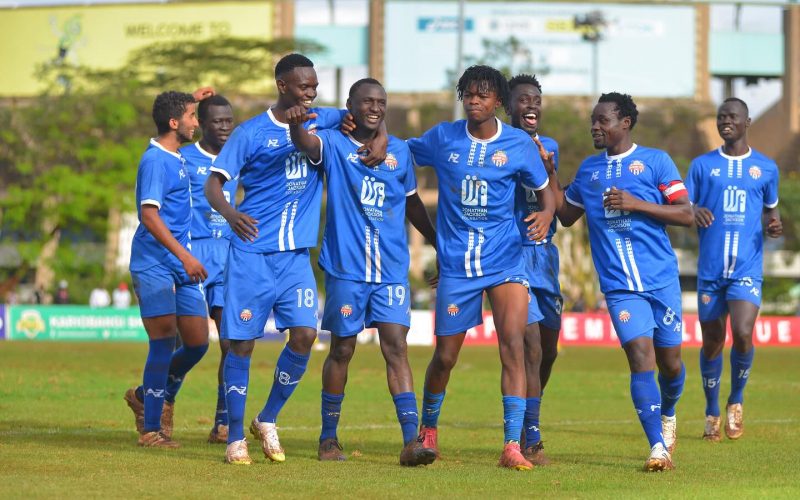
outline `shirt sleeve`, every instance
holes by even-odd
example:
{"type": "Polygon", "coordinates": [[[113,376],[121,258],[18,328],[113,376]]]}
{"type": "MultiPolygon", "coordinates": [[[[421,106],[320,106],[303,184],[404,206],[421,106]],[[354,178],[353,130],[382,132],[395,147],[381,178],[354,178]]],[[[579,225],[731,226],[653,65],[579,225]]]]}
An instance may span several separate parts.
{"type": "Polygon", "coordinates": [[[773,165],[772,174],[769,180],[764,187],[764,206],[770,209],[774,208],[778,205],[779,197],[778,193],[779,187],[779,171],[776,165],[773,165]]]}
{"type": "Polygon", "coordinates": [[[523,156],[522,157],[526,159],[523,163],[523,167],[520,173],[523,185],[536,191],[544,189],[549,184],[549,178],[541,159],[538,148],[533,141],[528,139],[524,141],[524,144],[521,150],[523,156]]]}
{"type": "Polygon", "coordinates": [[[685,185],[691,203],[696,205],[699,201],[699,186],[701,177],[702,165],[695,159],[690,165],[685,185]]]}
{"type": "Polygon", "coordinates": [[[165,191],[165,170],[162,163],[145,158],[139,167],[138,180],[140,188],[140,196],[139,205],[153,205],[161,209],[165,191]]]}
{"type": "Polygon", "coordinates": [[[415,166],[435,166],[436,154],[438,149],[439,139],[439,134],[440,126],[437,125],[426,132],[422,137],[409,139],[407,143],[411,153],[411,160],[415,166]]]}
{"type": "Polygon", "coordinates": [[[317,108],[314,110],[318,115],[316,120],[318,129],[331,129],[338,130],[347,110],[332,108],[317,108]]]}
{"type": "Polygon", "coordinates": [[[315,163],[309,159],[309,162],[313,165],[318,166],[322,166],[327,176],[330,175],[331,161],[335,149],[332,143],[332,139],[331,135],[335,133],[341,133],[335,130],[325,129],[321,129],[314,134],[320,142],[320,158],[319,162],[315,163]]]}
{"type": "Polygon", "coordinates": [[[406,196],[411,196],[417,192],[417,183],[415,171],[411,158],[411,154],[406,145],[403,146],[405,150],[403,156],[404,165],[406,173],[404,180],[404,188],[406,196]]]}
{"type": "Polygon", "coordinates": [[[240,126],[236,128],[226,142],[210,169],[213,172],[217,172],[221,174],[229,181],[236,178],[244,166],[248,164],[251,154],[250,142],[249,132],[240,126]]]}
{"type": "Polygon", "coordinates": [[[580,208],[585,210],[584,201],[582,195],[579,188],[579,180],[580,168],[573,181],[567,188],[565,194],[565,198],[568,203],[572,205],[580,208]]]}
{"type": "Polygon", "coordinates": [[[662,152],[659,159],[657,166],[656,176],[658,189],[667,203],[671,204],[683,196],[688,196],[688,192],[677,168],[672,160],[667,154],[662,152]]]}

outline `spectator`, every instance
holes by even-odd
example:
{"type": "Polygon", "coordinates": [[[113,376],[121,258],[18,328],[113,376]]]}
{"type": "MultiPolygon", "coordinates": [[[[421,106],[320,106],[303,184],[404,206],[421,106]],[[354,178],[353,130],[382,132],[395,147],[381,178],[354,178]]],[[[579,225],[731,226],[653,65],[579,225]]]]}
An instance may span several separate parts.
{"type": "Polygon", "coordinates": [[[69,304],[70,300],[69,299],[68,282],[65,280],[61,280],[59,283],[59,287],[56,293],[55,299],[55,303],[60,305],[69,304]]]}
{"type": "Polygon", "coordinates": [[[90,307],[95,308],[109,307],[111,300],[110,295],[106,289],[100,287],[96,287],[96,288],[92,290],[90,295],[89,302],[90,307]]]}
{"type": "Polygon", "coordinates": [[[130,307],[131,303],[131,294],[128,288],[127,283],[122,282],[117,286],[112,293],[112,299],[114,307],[122,309],[130,307]]]}

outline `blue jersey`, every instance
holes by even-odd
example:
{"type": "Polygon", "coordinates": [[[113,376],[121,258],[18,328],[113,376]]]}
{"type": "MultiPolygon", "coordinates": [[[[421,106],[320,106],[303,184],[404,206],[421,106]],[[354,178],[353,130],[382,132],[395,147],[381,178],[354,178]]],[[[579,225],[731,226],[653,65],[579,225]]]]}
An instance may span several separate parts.
{"type": "Polygon", "coordinates": [[[521,182],[538,190],[547,186],[548,177],[533,141],[524,131],[505,125],[498,118],[496,136],[486,140],[476,139],[469,134],[466,120],[441,123],[428,131],[422,137],[408,141],[416,165],[433,166],[438,179],[437,241],[441,274],[454,277],[468,277],[490,275],[521,266],[522,237],[515,218],[514,197],[517,183],[521,182]]]}
{"type": "MultiPolygon", "coordinates": [[[[515,201],[515,207],[516,217],[523,240],[523,245],[536,245],[537,242],[529,239],[527,235],[527,224],[523,219],[533,212],[537,212],[541,210],[535,191],[530,187],[526,186],[522,183],[519,183],[516,188],[515,201]]],[[[559,150],[558,143],[553,139],[549,137],[537,135],[537,137],[548,152],[554,153],[554,161],[556,170],[558,170],[559,160],[559,150]]],[[[551,240],[557,229],[557,219],[554,217],[546,237],[547,242],[551,240]]]]}
{"type": "Polygon", "coordinates": [[[577,171],[575,179],[565,192],[568,203],[585,210],[588,226],[592,257],[599,279],[601,290],[605,293],[616,290],[625,290],[643,292],[663,288],[678,278],[677,261],[669,240],[664,223],[641,213],[607,209],[603,205],[604,193],[615,187],[647,202],[666,205],[670,192],[685,190],[679,173],[672,159],[663,151],[634,145],[631,149],[620,155],[608,156],[606,152],[586,158],[577,171]]]}
{"type": "MultiPolygon", "coordinates": [[[[193,240],[208,238],[218,239],[223,238],[230,238],[232,231],[224,217],[211,207],[204,194],[204,187],[212,166],[217,156],[202,149],[199,142],[183,147],[179,150],[184,159],[190,177],[192,194],[192,212],[191,235],[193,240]]],[[[234,179],[222,186],[225,199],[233,205],[235,197],[238,180],[234,179]]]]}
{"type": "Polygon", "coordinates": [[[741,279],[745,277],[761,278],[763,273],[763,260],[762,209],[777,207],[779,174],[777,166],[771,159],[752,149],[743,156],[733,157],[726,155],[721,148],[697,157],[690,166],[687,182],[690,199],[694,205],[707,208],[713,213],[715,221],[707,228],[698,228],[700,249],[698,263],[698,279],[715,280],[719,278],[741,279]]]}
{"type": "Polygon", "coordinates": [[[158,207],[160,217],[175,239],[183,246],[190,248],[191,197],[189,176],[182,157],[179,153],[168,151],[152,138],[149,146],[143,155],[138,168],[135,192],[138,218],[140,223],[135,232],[132,243],[130,271],[143,271],[160,264],[164,264],[174,268],[182,269],[180,261],[164,246],[158,242],[145,226],[141,222],[141,205],[152,205],[158,207]]]}
{"type": "Polygon", "coordinates": [[[319,261],[320,268],[337,278],[372,283],[404,283],[408,280],[409,257],[405,221],[406,196],[416,193],[416,179],[408,147],[405,142],[390,136],[385,161],[372,169],[361,162],[357,150],[363,145],[335,130],[325,130],[317,133],[322,143],[322,162],[328,180],[326,224],[319,261]]]}
{"type": "MultiPolygon", "coordinates": [[[[276,120],[270,109],[239,125],[230,136],[210,170],[222,174],[229,181],[238,177],[244,189],[244,197],[238,210],[258,220],[258,234],[254,242],[247,242],[232,237],[233,245],[246,252],[266,253],[315,247],[317,242],[322,191],[322,173],[307,161],[306,155],[298,152],[291,141],[289,126],[276,120]]],[[[318,115],[316,119],[307,121],[304,126],[310,130],[338,127],[344,112],[335,109],[315,108],[309,111],[318,115]]]]}

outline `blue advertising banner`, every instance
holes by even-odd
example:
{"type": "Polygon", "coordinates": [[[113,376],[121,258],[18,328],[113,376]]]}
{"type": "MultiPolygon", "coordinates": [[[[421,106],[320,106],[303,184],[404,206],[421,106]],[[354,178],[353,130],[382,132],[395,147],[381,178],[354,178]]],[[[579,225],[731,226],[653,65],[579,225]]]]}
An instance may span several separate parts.
{"type": "Polygon", "coordinates": [[[5,339],[6,319],[7,319],[5,313],[6,309],[4,304],[0,304],[0,339],[5,339]]]}

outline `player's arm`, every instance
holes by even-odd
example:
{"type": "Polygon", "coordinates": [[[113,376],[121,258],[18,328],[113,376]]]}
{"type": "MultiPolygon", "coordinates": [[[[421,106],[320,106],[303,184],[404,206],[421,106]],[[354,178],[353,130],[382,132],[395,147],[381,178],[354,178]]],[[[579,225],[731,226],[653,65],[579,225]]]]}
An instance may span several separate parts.
{"type": "Polygon", "coordinates": [[[708,208],[699,205],[700,200],[699,193],[705,189],[704,184],[704,180],[705,176],[702,175],[703,167],[702,163],[695,159],[690,165],[685,184],[686,189],[689,194],[689,198],[692,205],[694,224],[699,228],[706,228],[710,226],[715,219],[713,212],[708,208]]]}
{"type": "MultiPolygon", "coordinates": [[[[370,167],[373,167],[380,164],[385,160],[388,148],[389,136],[387,128],[384,120],[381,124],[374,138],[359,148],[356,152],[360,155],[361,162],[370,167]]],[[[340,125],[341,132],[348,135],[354,131],[356,127],[352,113],[346,112],[343,116],[340,125]]]]}
{"type": "Polygon", "coordinates": [[[548,186],[535,191],[541,210],[532,212],[523,220],[529,224],[527,236],[530,240],[541,241],[546,237],[555,213],[555,197],[550,188],[548,181],[548,186]]]}
{"type": "Polygon", "coordinates": [[[151,204],[142,204],[141,209],[141,215],[142,223],[158,242],[161,244],[180,260],[188,276],[195,282],[203,282],[207,277],[207,271],[197,259],[193,257],[187,248],[186,248],[177,241],[165,224],[159,214],[159,207],[151,204]]]}
{"type": "Polygon", "coordinates": [[[779,210],[777,206],[769,208],[765,206],[762,219],[766,222],[766,233],[769,237],[776,238],[782,235],[782,223],[779,210]]]}
{"type": "Polygon", "coordinates": [[[215,95],[216,93],[214,88],[210,86],[206,86],[196,89],[192,94],[193,98],[194,96],[195,101],[199,102],[215,95]]]}
{"type": "Polygon", "coordinates": [[[406,217],[411,223],[425,238],[432,246],[436,247],[436,234],[435,229],[422,201],[417,192],[414,192],[413,194],[406,196],[406,217]]]}
{"type": "Polygon", "coordinates": [[[621,210],[641,213],[666,224],[689,227],[695,222],[695,215],[686,190],[681,181],[674,181],[677,183],[670,186],[663,186],[659,188],[667,201],[667,204],[651,203],[638,198],[625,191],[613,187],[604,194],[604,207],[615,210],[621,210]]]}
{"type": "Polygon", "coordinates": [[[319,164],[322,156],[322,143],[320,139],[314,135],[309,133],[302,125],[307,121],[316,117],[316,113],[309,113],[305,107],[301,106],[295,106],[286,110],[286,119],[289,126],[292,141],[298,151],[305,153],[313,164],[319,164]]]}
{"type": "Polygon", "coordinates": [[[243,241],[247,241],[254,242],[258,234],[257,220],[244,213],[237,211],[226,199],[222,188],[228,179],[220,172],[212,170],[206,182],[204,191],[207,199],[212,208],[224,217],[236,235],[243,241]]]}
{"type": "Polygon", "coordinates": [[[534,137],[538,150],[548,176],[548,183],[546,188],[540,192],[537,192],[537,198],[541,195],[543,200],[550,198],[551,200],[553,212],[564,227],[571,227],[584,213],[583,208],[572,204],[567,201],[565,195],[565,190],[560,184],[555,166],[555,153],[547,150],[538,138],[534,137]]]}

